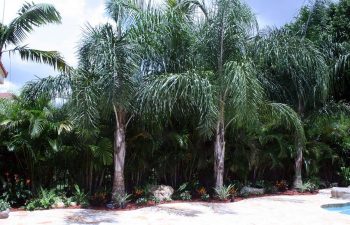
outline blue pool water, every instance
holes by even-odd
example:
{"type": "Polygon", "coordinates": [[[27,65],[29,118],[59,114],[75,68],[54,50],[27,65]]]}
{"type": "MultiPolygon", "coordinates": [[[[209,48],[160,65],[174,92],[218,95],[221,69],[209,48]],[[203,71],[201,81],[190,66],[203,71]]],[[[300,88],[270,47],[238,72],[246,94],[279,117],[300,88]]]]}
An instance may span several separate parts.
{"type": "Polygon", "coordinates": [[[350,204],[345,204],[347,205],[332,207],[325,207],[326,210],[331,211],[338,212],[344,214],[350,215],[350,204]]]}

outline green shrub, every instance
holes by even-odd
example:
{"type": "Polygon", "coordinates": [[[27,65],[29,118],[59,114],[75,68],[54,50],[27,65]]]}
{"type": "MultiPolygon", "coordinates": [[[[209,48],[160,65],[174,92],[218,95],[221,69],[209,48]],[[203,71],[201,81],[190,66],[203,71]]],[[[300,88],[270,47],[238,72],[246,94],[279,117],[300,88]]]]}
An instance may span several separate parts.
{"type": "Polygon", "coordinates": [[[189,191],[185,191],[181,193],[180,192],[179,198],[182,200],[191,200],[192,198],[192,196],[189,191]]]}
{"type": "Polygon", "coordinates": [[[78,204],[76,205],[80,205],[84,207],[85,207],[89,205],[89,203],[87,195],[84,191],[85,190],[80,189],[78,185],[74,185],[74,188],[75,190],[73,194],[72,200],[76,202],[78,204]]]}
{"type": "Polygon", "coordinates": [[[0,200],[0,212],[3,211],[4,211],[10,208],[10,204],[7,202],[1,199],[0,200]]]}
{"type": "Polygon", "coordinates": [[[220,200],[225,200],[229,199],[230,195],[231,197],[231,192],[234,187],[233,185],[229,185],[227,186],[223,186],[219,188],[216,188],[214,189],[216,193],[216,197],[220,200]]]}
{"type": "Polygon", "coordinates": [[[20,206],[24,205],[27,200],[32,196],[29,185],[31,180],[27,179],[26,181],[15,174],[13,178],[13,180],[8,174],[6,181],[4,181],[2,188],[2,193],[1,198],[3,199],[11,205],[14,206],[20,206]]]}
{"type": "Polygon", "coordinates": [[[95,193],[90,197],[90,201],[91,205],[96,206],[102,206],[106,204],[108,199],[107,200],[108,195],[107,192],[103,191],[99,191],[95,193]]]}
{"type": "Polygon", "coordinates": [[[114,196],[113,201],[115,202],[115,206],[118,208],[125,208],[128,202],[130,202],[130,198],[132,195],[126,193],[124,194],[118,194],[114,196]]]}
{"type": "Polygon", "coordinates": [[[210,195],[208,194],[205,194],[201,195],[201,200],[206,201],[208,201],[210,199],[210,195]]]}
{"type": "Polygon", "coordinates": [[[41,188],[39,193],[38,198],[33,199],[28,202],[27,203],[25,207],[28,210],[33,211],[31,210],[42,209],[47,209],[52,208],[53,205],[61,200],[57,195],[56,196],[55,190],[46,190],[41,188]]]}
{"type": "Polygon", "coordinates": [[[299,191],[303,193],[304,192],[311,192],[311,193],[315,192],[318,188],[318,186],[314,183],[310,182],[312,181],[308,181],[304,183],[303,184],[299,189],[299,191]]]}
{"type": "Polygon", "coordinates": [[[340,170],[341,168],[340,173],[340,175],[343,181],[345,186],[346,186],[350,185],[350,167],[341,167],[340,170]]]}
{"type": "Polygon", "coordinates": [[[146,205],[148,201],[147,198],[143,197],[139,198],[134,202],[138,205],[146,205]]]}
{"type": "Polygon", "coordinates": [[[192,198],[192,196],[189,189],[189,184],[187,183],[183,183],[176,191],[173,196],[175,199],[184,200],[191,200],[192,198]]]}

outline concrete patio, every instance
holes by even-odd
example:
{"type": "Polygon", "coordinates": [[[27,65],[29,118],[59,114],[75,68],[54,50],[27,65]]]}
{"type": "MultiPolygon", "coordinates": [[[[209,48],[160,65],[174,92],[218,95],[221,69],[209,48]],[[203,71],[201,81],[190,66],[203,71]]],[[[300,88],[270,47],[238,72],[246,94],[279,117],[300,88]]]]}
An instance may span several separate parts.
{"type": "Polygon", "coordinates": [[[9,219],[5,220],[0,220],[0,224],[13,225],[52,224],[58,225],[75,224],[90,224],[105,225],[110,224],[133,225],[177,225],[181,224],[198,225],[273,225],[350,225],[350,216],[324,210],[321,206],[327,204],[345,203],[347,201],[330,198],[330,190],[324,190],[316,195],[288,196],[274,196],[249,199],[233,203],[222,204],[216,203],[183,203],[165,204],[152,207],[139,209],[131,211],[106,211],[75,209],[59,209],[28,212],[12,212],[9,219]]]}

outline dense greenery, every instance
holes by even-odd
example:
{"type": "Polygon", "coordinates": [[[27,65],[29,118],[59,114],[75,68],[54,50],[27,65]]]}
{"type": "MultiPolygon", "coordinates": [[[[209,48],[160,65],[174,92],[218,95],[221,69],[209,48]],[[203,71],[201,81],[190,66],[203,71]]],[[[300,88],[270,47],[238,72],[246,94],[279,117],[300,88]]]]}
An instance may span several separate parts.
{"type": "Polygon", "coordinates": [[[0,190],[3,198],[15,206],[26,204],[28,209],[49,208],[61,201],[68,205],[73,201],[82,204],[105,205],[111,198],[119,208],[131,200],[142,206],[149,201],[158,202],[149,192],[153,184],[171,184],[176,190],[172,198],[185,200],[200,198],[205,201],[212,197],[224,200],[236,195],[246,195],[239,190],[245,185],[264,188],[268,194],[294,187],[302,191],[310,191],[336,183],[348,186],[350,178],[350,115],[348,87],[350,40],[348,36],[350,2],[345,0],[334,3],[320,0],[311,5],[303,7],[294,21],[278,29],[259,30],[255,17],[248,5],[238,0],[216,0],[207,5],[199,1],[167,0],[161,8],[150,2],[114,0],[107,0],[105,9],[113,22],[95,27],[86,26],[78,50],[79,64],[77,68],[63,71],[60,75],[27,83],[20,96],[13,100],[0,102],[0,171],[4,171],[0,176],[3,185],[0,190]]]}

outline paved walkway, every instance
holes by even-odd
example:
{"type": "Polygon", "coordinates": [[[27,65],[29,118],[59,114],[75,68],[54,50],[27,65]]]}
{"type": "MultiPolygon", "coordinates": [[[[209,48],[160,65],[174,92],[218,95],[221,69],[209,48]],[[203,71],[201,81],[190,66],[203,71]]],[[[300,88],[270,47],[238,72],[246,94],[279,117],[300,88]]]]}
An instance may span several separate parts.
{"type": "Polygon", "coordinates": [[[70,224],[75,225],[90,224],[105,225],[110,224],[133,225],[221,225],[322,225],[350,225],[350,215],[345,215],[335,212],[330,212],[320,207],[321,205],[328,204],[344,203],[344,201],[335,199],[331,199],[329,191],[324,191],[316,195],[292,196],[275,196],[249,199],[234,203],[221,204],[219,203],[181,203],[167,204],[130,211],[106,211],[75,209],[62,209],[46,210],[30,212],[12,212],[9,219],[4,220],[0,220],[0,225],[29,225],[44,224],[65,225],[70,224]]]}

